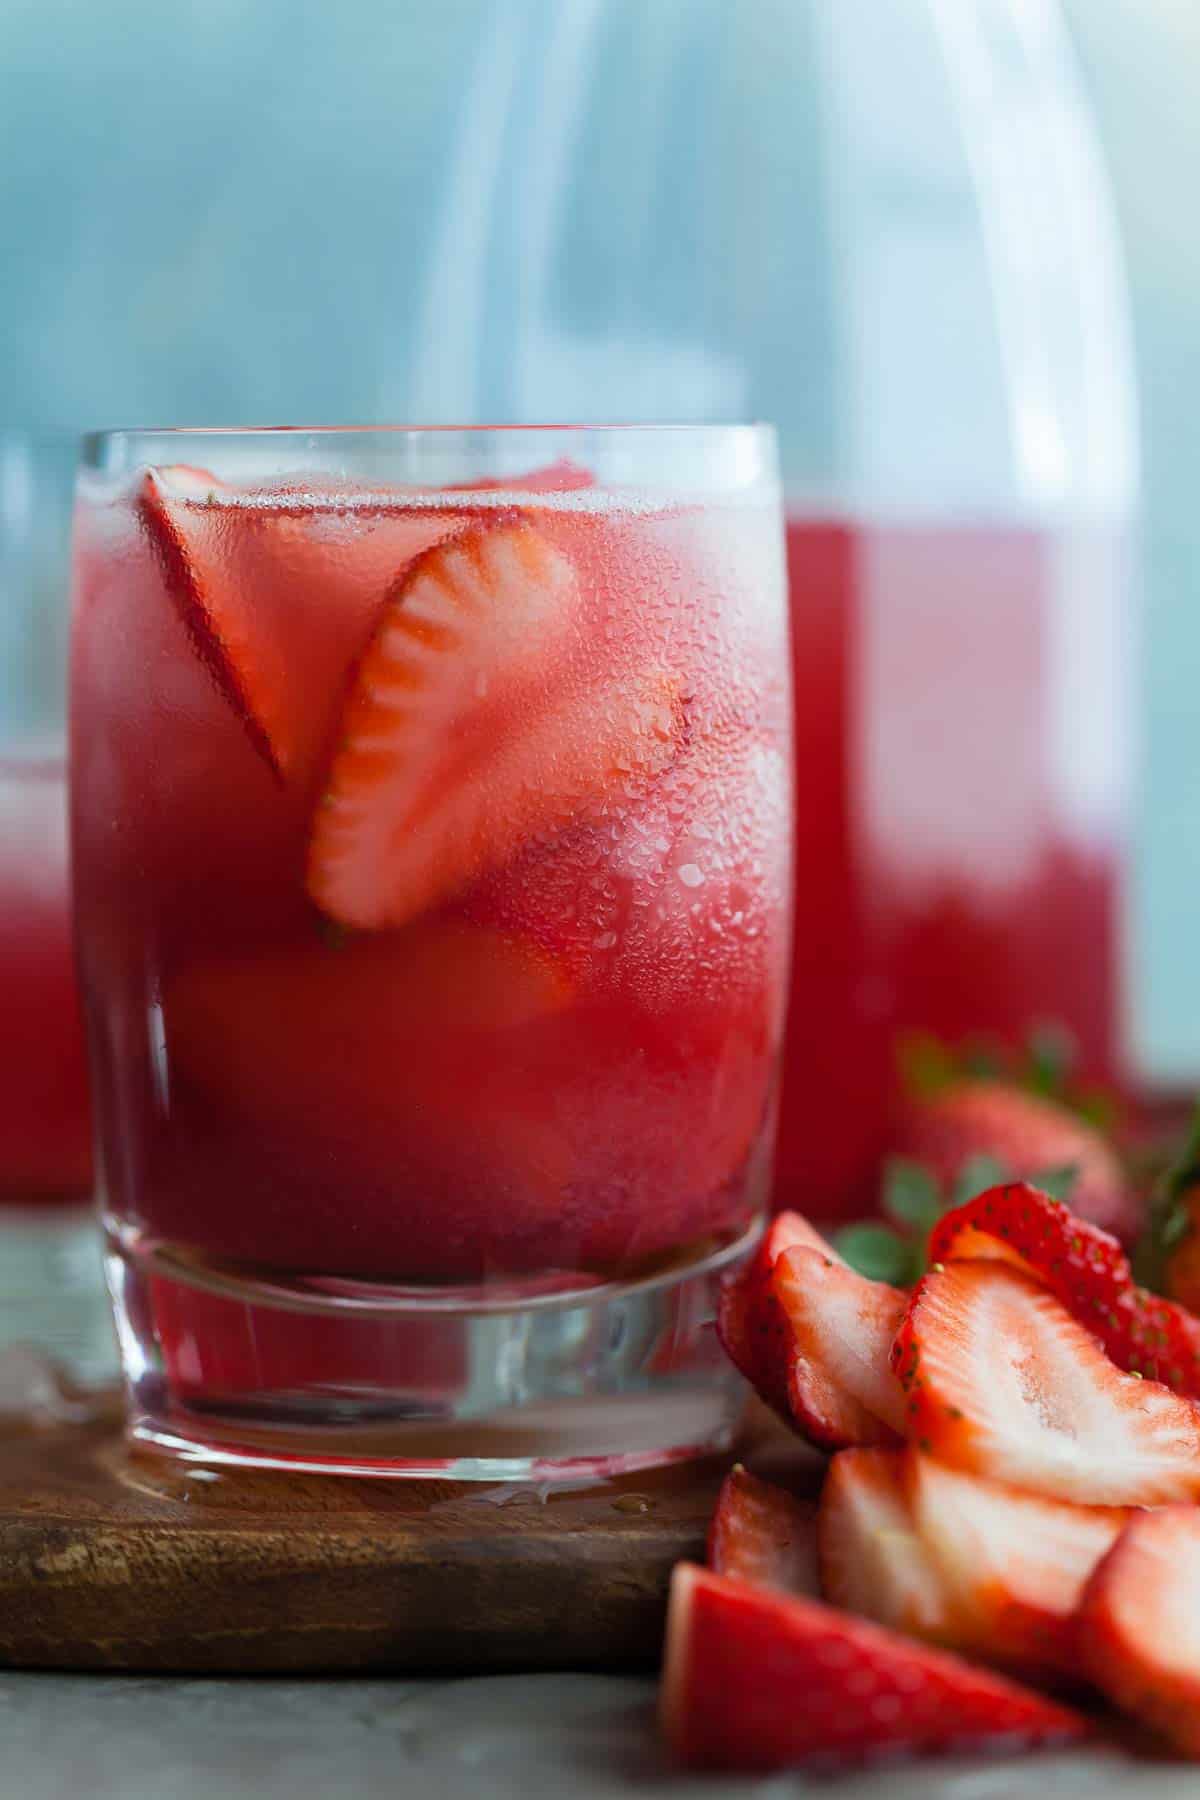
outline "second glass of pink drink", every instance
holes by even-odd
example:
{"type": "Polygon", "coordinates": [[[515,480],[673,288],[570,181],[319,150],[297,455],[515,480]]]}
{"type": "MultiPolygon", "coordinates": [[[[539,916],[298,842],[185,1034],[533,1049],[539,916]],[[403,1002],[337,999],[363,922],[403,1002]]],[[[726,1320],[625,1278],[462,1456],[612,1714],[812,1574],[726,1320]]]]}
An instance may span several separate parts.
{"type": "Polygon", "coordinates": [[[739,1400],[711,1328],[717,1274],[753,1237],[767,1199],[788,939],[790,763],[785,592],[772,434],[759,428],[110,434],[90,442],[78,503],[72,739],[78,930],[99,1115],[102,1195],[134,1433],[145,1441],[245,1462],[468,1475],[629,1467],[695,1452],[728,1436],[739,1400]]]}
{"type": "Polygon", "coordinates": [[[64,712],[69,504],[74,445],[65,440],[0,432],[0,994],[0,1344],[24,1343],[52,1352],[89,1377],[111,1372],[113,1356],[91,1200],[91,1134],[83,1037],[72,955],[69,900],[64,712]]]}

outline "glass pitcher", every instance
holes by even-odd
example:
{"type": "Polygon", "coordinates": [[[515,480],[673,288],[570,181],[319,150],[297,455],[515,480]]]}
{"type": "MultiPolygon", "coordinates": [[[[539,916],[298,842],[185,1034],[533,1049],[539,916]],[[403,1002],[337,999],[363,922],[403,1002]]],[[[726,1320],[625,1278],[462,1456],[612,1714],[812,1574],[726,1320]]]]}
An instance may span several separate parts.
{"type": "Polygon", "coordinates": [[[1068,1028],[1090,1077],[1119,1080],[1126,1040],[1124,920],[1135,654],[1128,547],[1137,473],[1129,342],[1121,268],[1105,181],[1062,14],[1047,0],[554,0],[495,0],[483,31],[441,219],[415,381],[416,412],[475,419],[771,417],[779,427],[786,483],[796,709],[796,924],[775,1201],[831,1216],[862,1206],[886,1141],[898,1046],[916,1032],[1017,1040],[1042,1020],[1068,1028]]]}

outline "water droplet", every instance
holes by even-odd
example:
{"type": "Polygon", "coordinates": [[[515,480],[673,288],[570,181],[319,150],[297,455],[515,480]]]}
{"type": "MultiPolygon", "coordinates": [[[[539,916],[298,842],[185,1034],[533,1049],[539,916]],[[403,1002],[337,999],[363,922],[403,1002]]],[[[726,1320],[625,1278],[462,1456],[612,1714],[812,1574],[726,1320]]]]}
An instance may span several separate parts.
{"type": "Polygon", "coordinates": [[[694,888],[701,886],[705,878],[700,868],[694,862],[681,865],[677,872],[679,880],[687,887],[694,888]]]}

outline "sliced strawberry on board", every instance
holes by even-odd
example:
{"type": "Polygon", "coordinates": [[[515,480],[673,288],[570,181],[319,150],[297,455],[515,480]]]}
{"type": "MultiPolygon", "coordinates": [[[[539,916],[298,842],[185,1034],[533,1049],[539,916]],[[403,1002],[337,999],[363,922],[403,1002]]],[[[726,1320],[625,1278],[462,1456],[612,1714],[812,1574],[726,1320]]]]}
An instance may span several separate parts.
{"type": "Polygon", "coordinates": [[[952,1263],[927,1275],[917,1287],[893,1348],[893,1366],[907,1394],[907,1426],[910,1443],[950,1464],[1034,1492],[1091,1505],[1151,1505],[1200,1495],[1200,1405],[1156,1383],[1122,1372],[1107,1356],[1089,1331],[1048,1291],[1017,1270],[994,1263],[952,1263]]]}
{"type": "Polygon", "coordinates": [[[215,499],[223,484],[206,471],[183,465],[145,472],[135,501],[138,518],[162,571],[165,583],[194,647],[218,689],[241,720],[254,747],[278,776],[283,774],[285,758],[279,696],[264,664],[261,643],[251,624],[242,598],[221,581],[210,579],[197,557],[185,523],[184,503],[205,505],[215,499]]]}
{"type": "Polygon", "coordinates": [[[799,1213],[784,1210],[773,1218],[749,1261],[722,1282],[717,1311],[717,1333],[727,1354],[764,1400],[786,1419],[789,1415],[788,1390],[791,1338],[781,1307],[769,1284],[774,1264],[784,1250],[797,1246],[814,1249],[838,1264],[841,1260],[814,1227],[799,1213]]]}
{"type": "Polygon", "coordinates": [[[1200,1397],[1200,1320],[1174,1303],[1135,1284],[1128,1257],[1117,1239],[1027,1183],[1007,1183],[990,1189],[944,1216],[932,1233],[928,1252],[930,1264],[955,1260],[1001,1260],[1022,1269],[1050,1289],[1069,1310],[1096,1335],[1113,1361],[1126,1371],[1147,1376],[1184,1393],[1200,1397]]]}
{"type": "Polygon", "coordinates": [[[953,1641],[946,1588],[931,1549],[918,1530],[904,1481],[902,1451],[858,1449],[842,1451],[832,1459],[819,1505],[817,1527],[822,1593],[831,1603],[896,1630],[941,1641],[953,1641]]]}
{"type": "Polygon", "coordinates": [[[346,925],[369,929],[400,926],[502,862],[533,837],[560,829],[612,795],[625,795],[671,761],[682,725],[680,696],[669,678],[653,669],[583,688],[551,681],[566,660],[578,608],[578,582],[571,562],[520,516],[502,514],[430,549],[404,569],[357,669],[323,797],[315,813],[306,871],[308,892],[324,911],[346,925]]]}
{"type": "Polygon", "coordinates": [[[1074,1616],[1088,1577],[1116,1539],[1130,1515],[1125,1509],[1078,1505],[1027,1493],[959,1471],[913,1451],[898,1459],[912,1525],[936,1569],[946,1598],[949,1622],[941,1641],[999,1662],[1030,1679],[1078,1674],[1078,1647],[1074,1616]]]}
{"type": "Polygon", "coordinates": [[[1089,1729],[1083,1717],[988,1671],[810,1599],[777,1594],[685,1563],[676,1567],[671,1586],[660,1716],[665,1739],[679,1761],[695,1768],[764,1771],[807,1765],[828,1769],[874,1759],[957,1751],[1013,1752],[1080,1739],[1089,1729]]]}
{"type": "Polygon", "coordinates": [[[905,1427],[905,1399],[890,1367],[890,1348],[906,1312],[907,1296],[899,1290],[856,1274],[832,1253],[797,1246],[780,1254],[770,1276],[770,1290],[782,1313],[788,1338],[788,1408],[793,1424],[812,1441],[830,1448],[897,1442],[905,1427]]]}
{"type": "Polygon", "coordinates": [[[1160,1731],[1184,1755],[1200,1760],[1200,1512],[1193,1507],[1173,1506],[1134,1516],[1094,1572],[1082,1598],[1078,1616],[1078,1639],[1083,1665],[1093,1681],[1114,1704],[1160,1731]]]}
{"type": "Polygon", "coordinates": [[[787,1592],[815,1595],[819,1593],[814,1509],[777,1484],[762,1480],[738,1464],[723,1482],[708,1537],[708,1565],[717,1573],[787,1592]]]}

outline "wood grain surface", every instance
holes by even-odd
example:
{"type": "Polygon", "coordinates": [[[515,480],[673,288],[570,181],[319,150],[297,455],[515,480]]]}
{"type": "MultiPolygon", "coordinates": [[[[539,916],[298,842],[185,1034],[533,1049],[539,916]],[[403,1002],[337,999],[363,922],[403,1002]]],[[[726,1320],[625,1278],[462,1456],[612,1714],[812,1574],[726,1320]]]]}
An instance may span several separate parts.
{"type": "MultiPolygon", "coordinates": [[[[114,1406],[88,1422],[48,1423],[0,1433],[0,1664],[18,1667],[226,1673],[626,1668],[652,1665],[659,1654],[669,1572],[679,1558],[700,1556],[715,1495],[727,1461],[677,1466],[575,1490],[221,1472],[127,1452],[114,1406]]],[[[750,1460],[773,1454],[759,1430],[747,1441],[750,1460]]]]}

